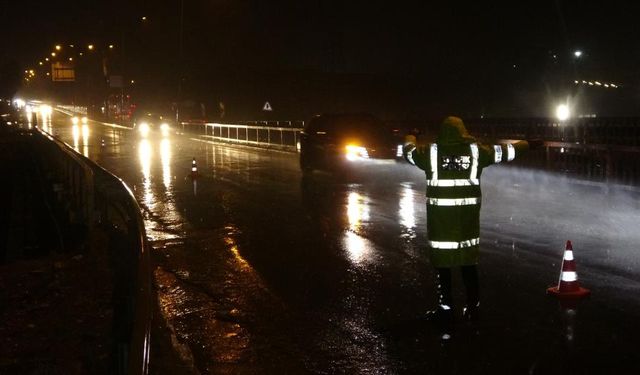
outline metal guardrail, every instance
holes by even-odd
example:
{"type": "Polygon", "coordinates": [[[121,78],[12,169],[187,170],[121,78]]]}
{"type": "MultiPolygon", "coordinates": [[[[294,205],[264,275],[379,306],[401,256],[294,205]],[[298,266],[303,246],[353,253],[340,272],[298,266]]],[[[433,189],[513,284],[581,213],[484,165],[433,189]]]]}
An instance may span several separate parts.
{"type": "Polygon", "coordinates": [[[87,107],[83,106],[65,105],[58,105],[57,104],[56,109],[61,110],[63,110],[71,114],[76,114],[87,115],[87,107]]]}
{"type": "Polygon", "coordinates": [[[131,190],[122,180],[96,164],[92,163],[97,189],[97,208],[102,216],[101,221],[115,229],[126,245],[115,260],[114,266],[119,278],[115,287],[121,292],[115,306],[122,313],[121,329],[116,332],[118,343],[119,374],[147,374],[149,365],[152,307],[155,302],[155,295],[152,285],[151,248],[148,242],[140,207],[131,190]]]}
{"type": "MultiPolygon", "coordinates": [[[[559,172],[576,177],[596,181],[611,181],[625,185],[640,185],[640,160],[637,156],[640,151],[640,118],[583,118],[564,122],[560,122],[549,119],[474,119],[464,120],[469,132],[480,139],[488,140],[511,139],[529,139],[538,138],[545,141],[545,152],[533,154],[520,163],[533,168],[559,172]]],[[[301,128],[266,126],[270,123],[257,121],[254,125],[208,123],[183,123],[183,130],[202,134],[215,140],[295,151],[301,128]]],[[[416,128],[423,130],[427,138],[434,139],[440,126],[435,123],[400,123],[391,123],[401,132],[416,128]]]]}
{"type": "Polygon", "coordinates": [[[484,138],[503,139],[541,139],[545,141],[545,150],[543,156],[536,158],[529,158],[524,162],[530,167],[558,172],[582,179],[601,182],[612,182],[624,185],[640,186],[640,122],[640,118],[577,118],[562,122],[546,118],[532,118],[528,119],[472,119],[465,121],[471,134],[484,138]]]}
{"type": "Polygon", "coordinates": [[[546,118],[514,119],[471,119],[464,122],[471,133],[480,137],[517,139],[538,138],[550,142],[563,142],[574,145],[597,145],[601,147],[623,149],[627,151],[640,152],[640,118],[632,117],[628,118],[577,118],[562,122],[546,118]]]}
{"type": "Polygon", "coordinates": [[[82,160],[80,155],[67,147],[48,133],[41,130],[35,134],[40,134],[57,147],[47,149],[47,155],[41,159],[48,164],[48,171],[52,174],[57,177],[57,183],[55,183],[53,189],[58,195],[58,199],[63,199],[70,204],[69,209],[71,215],[75,221],[87,224],[90,232],[94,222],[95,187],[94,174],[92,169],[82,160]]]}
{"type": "Polygon", "coordinates": [[[304,129],[296,127],[279,127],[252,125],[231,124],[209,123],[190,123],[182,122],[183,131],[194,130],[198,131],[205,136],[213,139],[241,144],[252,145],[262,147],[276,148],[291,151],[297,151],[298,147],[299,134],[304,129]]]}
{"type": "Polygon", "coordinates": [[[305,121],[301,120],[278,120],[274,121],[243,121],[237,122],[241,125],[252,125],[266,127],[280,127],[299,128],[303,128],[305,125],[305,121]]]}
{"type": "Polygon", "coordinates": [[[63,199],[71,204],[71,209],[78,213],[74,219],[85,223],[90,233],[98,227],[108,233],[109,240],[114,246],[110,246],[114,287],[114,335],[113,372],[119,375],[124,374],[144,375],[148,373],[152,308],[154,301],[150,252],[140,208],[133,194],[122,180],[76,152],[71,147],[47,133],[39,129],[34,134],[41,136],[47,147],[43,160],[50,173],[49,177],[55,179],[57,184],[54,188],[63,199]]]}

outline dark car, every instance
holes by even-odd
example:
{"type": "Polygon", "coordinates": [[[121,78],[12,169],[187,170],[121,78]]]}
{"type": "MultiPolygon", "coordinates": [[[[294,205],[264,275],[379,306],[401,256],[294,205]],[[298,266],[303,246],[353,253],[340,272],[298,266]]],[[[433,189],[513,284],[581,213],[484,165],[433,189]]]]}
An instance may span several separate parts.
{"type": "Polygon", "coordinates": [[[141,112],[135,116],[133,127],[142,137],[148,137],[154,135],[159,135],[165,137],[170,135],[174,131],[168,116],[151,112],[141,112]]]}
{"type": "Polygon", "coordinates": [[[402,144],[396,131],[376,117],[369,114],[327,114],[316,116],[308,122],[300,136],[300,166],[303,171],[307,172],[317,169],[328,171],[341,171],[349,168],[384,162],[394,162],[402,157],[402,144]]]}

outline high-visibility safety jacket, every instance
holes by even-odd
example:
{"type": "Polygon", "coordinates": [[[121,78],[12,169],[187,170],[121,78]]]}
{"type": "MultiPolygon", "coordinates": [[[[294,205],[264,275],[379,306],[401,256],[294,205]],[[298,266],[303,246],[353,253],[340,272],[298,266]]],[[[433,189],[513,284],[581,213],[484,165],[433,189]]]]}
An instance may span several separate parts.
{"type": "Polygon", "coordinates": [[[454,117],[449,117],[444,120],[435,144],[417,145],[415,137],[409,136],[404,146],[405,158],[411,163],[425,171],[427,182],[426,202],[427,208],[427,236],[431,262],[436,267],[450,267],[477,264],[479,255],[481,192],[480,179],[483,168],[493,164],[510,161],[529,147],[527,141],[519,141],[515,143],[490,145],[482,145],[469,135],[461,119],[454,117]]]}

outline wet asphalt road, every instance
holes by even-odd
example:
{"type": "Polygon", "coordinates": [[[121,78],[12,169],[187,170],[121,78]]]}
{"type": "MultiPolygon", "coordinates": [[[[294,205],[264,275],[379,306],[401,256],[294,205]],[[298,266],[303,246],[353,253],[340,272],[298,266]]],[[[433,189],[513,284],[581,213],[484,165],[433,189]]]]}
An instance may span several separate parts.
{"type": "MultiPolygon", "coordinates": [[[[160,309],[175,337],[175,347],[192,368],[180,367],[185,373],[222,374],[304,374],[639,374],[640,364],[635,359],[639,344],[640,290],[640,192],[613,186],[584,184],[552,174],[521,169],[517,165],[492,167],[483,172],[483,194],[480,279],[482,290],[482,320],[474,327],[459,323],[451,341],[442,343],[433,327],[418,318],[435,304],[433,274],[424,250],[425,224],[424,174],[405,164],[378,165],[352,178],[342,181],[321,173],[302,179],[296,154],[205,142],[189,134],[141,139],[134,132],[95,123],[74,130],[67,116],[56,114],[50,128],[65,142],[123,179],[132,188],[144,211],[147,231],[154,248],[160,309]],[[546,288],[557,282],[565,241],[572,240],[581,284],[592,290],[592,297],[567,310],[545,294],[546,288]],[[195,185],[189,177],[192,157],[198,162],[200,176],[195,185]]],[[[453,275],[458,314],[464,301],[458,273],[453,275]]]]}

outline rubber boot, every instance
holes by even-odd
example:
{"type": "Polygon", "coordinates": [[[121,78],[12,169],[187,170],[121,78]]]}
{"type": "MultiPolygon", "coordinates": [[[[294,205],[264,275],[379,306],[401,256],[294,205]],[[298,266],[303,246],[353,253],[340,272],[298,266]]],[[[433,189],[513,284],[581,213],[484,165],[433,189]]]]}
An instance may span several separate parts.
{"type": "Polygon", "coordinates": [[[446,340],[450,339],[453,329],[454,318],[452,304],[452,295],[451,291],[452,287],[451,269],[447,268],[437,268],[437,278],[436,282],[438,299],[438,306],[437,308],[426,313],[426,320],[435,323],[439,329],[442,339],[446,340]]]}
{"type": "Polygon", "coordinates": [[[466,305],[463,309],[463,320],[470,322],[477,322],[480,317],[479,283],[479,280],[477,270],[477,266],[472,265],[470,266],[462,266],[461,269],[463,282],[466,290],[466,305]]]}

